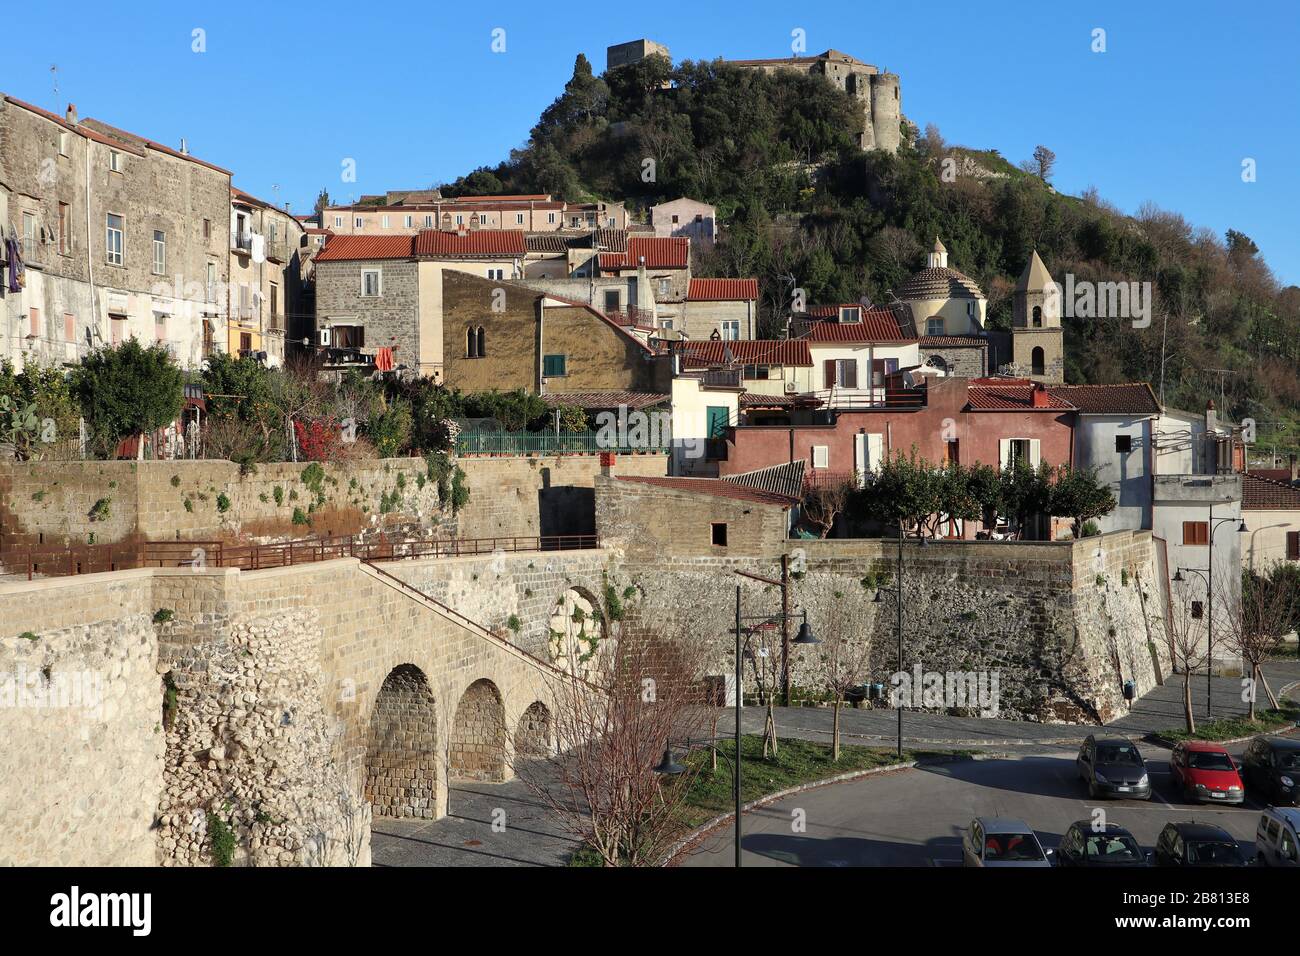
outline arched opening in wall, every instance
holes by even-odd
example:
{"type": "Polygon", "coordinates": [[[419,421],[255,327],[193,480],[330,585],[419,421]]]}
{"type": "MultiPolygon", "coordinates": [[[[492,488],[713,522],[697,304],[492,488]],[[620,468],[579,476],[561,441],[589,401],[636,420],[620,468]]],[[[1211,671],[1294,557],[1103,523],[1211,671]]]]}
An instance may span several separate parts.
{"type": "Polygon", "coordinates": [[[486,346],[485,331],[483,327],[479,325],[476,335],[476,353],[477,357],[486,357],[486,346]]]}
{"type": "Polygon", "coordinates": [[[1043,375],[1045,370],[1045,362],[1044,351],[1042,347],[1033,347],[1031,354],[1031,369],[1033,375],[1043,375]]]}
{"type": "Polygon", "coordinates": [[[562,671],[589,679],[597,674],[604,661],[608,649],[604,618],[598,600],[583,588],[568,588],[553,605],[549,621],[548,646],[551,661],[562,671]]]}
{"type": "Polygon", "coordinates": [[[547,757],[553,752],[553,735],[550,711],[543,702],[537,701],[530,705],[521,717],[514,736],[514,752],[516,757],[547,757]]]}
{"type": "Polygon", "coordinates": [[[450,775],[453,779],[498,782],[505,780],[506,756],[506,727],[503,702],[499,690],[491,680],[481,679],[471,684],[461,697],[456,710],[450,741],[450,775]]]}
{"type": "Polygon", "coordinates": [[[478,357],[477,348],[477,338],[474,326],[467,327],[466,348],[466,358],[474,358],[478,357]]]}
{"type": "Polygon", "coordinates": [[[1039,306],[1034,306],[1032,313],[1032,327],[1042,327],[1042,308],[1039,306]]]}
{"type": "Polygon", "coordinates": [[[434,818],[436,810],[437,766],[437,724],[435,700],[423,672],[413,665],[403,664],[393,669],[382,683],[371,717],[367,737],[365,797],[371,803],[373,816],[434,818]]]}

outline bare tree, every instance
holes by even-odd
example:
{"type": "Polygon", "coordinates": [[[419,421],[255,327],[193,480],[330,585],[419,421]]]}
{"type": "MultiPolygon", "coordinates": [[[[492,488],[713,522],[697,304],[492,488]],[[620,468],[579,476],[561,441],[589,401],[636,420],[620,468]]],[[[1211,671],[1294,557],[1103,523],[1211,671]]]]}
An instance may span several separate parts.
{"type": "Polygon", "coordinates": [[[1033,152],[1033,162],[1036,174],[1046,183],[1050,178],[1056,161],[1056,154],[1045,145],[1038,145],[1033,152]]]}
{"type": "Polygon", "coordinates": [[[557,672],[551,677],[553,730],[559,753],[550,761],[515,759],[515,772],[528,788],[558,816],[562,826],[594,850],[607,866],[656,865],[683,828],[681,806],[696,770],[690,767],[679,775],[664,779],[654,771],[669,746],[697,741],[708,720],[701,679],[703,668],[694,642],[676,640],[647,629],[634,621],[624,621],[609,639],[612,646],[593,658],[585,679],[578,674],[557,672]]]}
{"type": "Polygon", "coordinates": [[[860,594],[847,594],[838,591],[819,615],[818,630],[821,642],[818,650],[826,686],[834,696],[833,708],[832,761],[838,761],[840,753],[841,708],[848,691],[862,683],[869,669],[870,638],[863,624],[867,617],[860,594]]]}
{"type": "Polygon", "coordinates": [[[1249,571],[1243,572],[1239,597],[1228,584],[1216,590],[1216,605],[1229,609],[1217,619],[1226,634],[1226,643],[1242,657],[1244,676],[1248,676],[1250,682],[1245,688],[1249,720],[1256,720],[1256,688],[1262,683],[1272,707],[1277,708],[1278,702],[1262,673],[1262,665],[1279,647],[1284,636],[1290,632],[1300,606],[1300,595],[1291,576],[1277,573],[1273,568],[1269,573],[1256,574],[1249,571]]]}
{"type": "Polygon", "coordinates": [[[819,537],[826,538],[832,529],[835,519],[845,510],[853,489],[852,482],[838,480],[823,484],[816,484],[806,489],[802,504],[803,518],[819,530],[819,537]]]}
{"type": "MultiPolygon", "coordinates": [[[[775,698],[782,681],[784,640],[779,621],[770,621],[750,628],[742,634],[742,657],[749,667],[759,698],[765,709],[763,737],[763,757],[779,753],[779,743],[775,718],[775,698]]],[[[743,694],[743,686],[735,692],[743,694]]]]}
{"type": "Polygon", "coordinates": [[[1183,706],[1186,729],[1189,734],[1195,733],[1195,722],[1192,705],[1190,680],[1193,672],[1207,661],[1208,646],[1205,609],[1205,603],[1190,586],[1190,582],[1174,582],[1172,589],[1167,631],[1171,661],[1176,672],[1181,672],[1183,677],[1183,706]]]}

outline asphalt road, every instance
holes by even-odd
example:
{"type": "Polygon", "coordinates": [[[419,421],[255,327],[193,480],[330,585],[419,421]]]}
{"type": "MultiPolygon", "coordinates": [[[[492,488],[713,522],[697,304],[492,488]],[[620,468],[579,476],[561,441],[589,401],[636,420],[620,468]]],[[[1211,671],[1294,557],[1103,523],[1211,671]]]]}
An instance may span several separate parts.
{"type": "MultiPolygon", "coordinates": [[[[1091,819],[1094,806],[1104,808],[1107,820],[1128,828],[1144,850],[1151,850],[1165,822],[1188,819],[1219,825],[1233,835],[1251,858],[1259,806],[1249,802],[1242,808],[1188,804],[1169,787],[1168,751],[1147,745],[1142,748],[1155,791],[1150,801],[1124,800],[1089,801],[1074,768],[1075,750],[1028,756],[998,757],[936,764],[806,791],[745,815],[742,843],[745,866],[961,866],[961,837],[973,816],[1019,817],[1033,827],[1045,847],[1055,849],[1070,823],[1091,819]],[[802,817],[804,831],[795,830],[802,817]]],[[[679,863],[686,866],[732,866],[734,855],[733,831],[729,825],[713,833],[679,863]]]]}

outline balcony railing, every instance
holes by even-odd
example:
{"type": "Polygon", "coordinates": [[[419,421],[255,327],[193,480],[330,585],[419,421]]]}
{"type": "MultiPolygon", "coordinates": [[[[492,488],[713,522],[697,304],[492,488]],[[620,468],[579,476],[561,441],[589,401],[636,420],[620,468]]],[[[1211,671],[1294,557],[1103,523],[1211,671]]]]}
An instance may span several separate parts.
{"type": "Polygon", "coordinates": [[[837,410],[876,409],[882,408],[897,409],[922,408],[925,404],[925,391],[920,389],[888,388],[879,386],[863,388],[849,388],[837,386],[829,389],[816,390],[811,394],[822,402],[824,407],[837,410]]]}
{"type": "Polygon", "coordinates": [[[251,253],[253,234],[247,230],[231,229],[231,246],[232,250],[251,253]]]}
{"type": "Polygon", "coordinates": [[[636,306],[630,305],[621,310],[606,311],[605,315],[620,326],[630,327],[655,328],[655,313],[651,310],[642,309],[636,306]]]}
{"type": "Polygon", "coordinates": [[[732,369],[710,369],[705,371],[702,377],[702,384],[706,387],[738,388],[742,386],[742,368],[732,369]]]}
{"type": "Polygon", "coordinates": [[[625,453],[642,452],[664,453],[669,450],[670,436],[662,434],[657,441],[648,441],[643,444],[611,444],[600,439],[601,432],[562,432],[558,434],[550,431],[528,432],[460,432],[455,441],[457,453],[461,455],[594,454],[605,452],[625,453]]]}

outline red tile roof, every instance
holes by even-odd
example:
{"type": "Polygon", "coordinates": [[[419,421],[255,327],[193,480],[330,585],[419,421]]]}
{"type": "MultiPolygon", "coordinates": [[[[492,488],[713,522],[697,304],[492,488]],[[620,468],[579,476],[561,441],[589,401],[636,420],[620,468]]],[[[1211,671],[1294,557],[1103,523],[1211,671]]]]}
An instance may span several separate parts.
{"type": "Polygon", "coordinates": [[[862,307],[860,322],[841,322],[836,320],[814,321],[809,323],[801,338],[812,343],[851,342],[914,342],[918,340],[903,316],[902,310],[887,306],[862,307]]]}
{"type": "Polygon", "coordinates": [[[406,235],[332,235],[326,241],[322,249],[315,257],[315,262],[384,259],[401,259],[413,257],[413,237],[406,235]]]}
{"type": "Polygon", "coordinates": [[[730,352],[734,364],[761,364],[806,367],[812,367],[811,355],[807,341],[800,339],[787,340],[744,340],[730,341],[708,340],[685,340],[679,345],[683,355],[683,365],[688,368],[697,368],[722,365],[726,362],[726,353],[730,352]]]}
{"type": "Polygon", "coordinates": [[[626,252],[600,253],[599,264],[601,269],[621,270],[637,267],[641,258],[645,258],[645,267],[650,268],[686,268],[688,263],[689,247],[689,239],[684,237],[674,237],[670,238],[633,236],[629,238],[626,252]]]}
{"type": "Polygon", "coordinates": [[[1291,510],[1300,511],[1300,488],[1294,487],[1285,482],[1272,480],[1250,473],[1242,474],[1242,510],[1291,510]]]}
{"type": "Polygon", "coordinates": [[[540,396],[541,400],[550,407],[565,405],[575,405],[587,409],[605,410],[625,406],[631,409],[641,409],[669,403],[672,397],[666,394],[625,391],[590,391],[588,392],[572,392],[550,393],[540,396]]]}
{"type": "Polygon", "coordinates": [[[1039,407],[1033,405],[1032,396],[1036,386],[1025,384],[1016,384],[1017,380],[1011,380],[1009,385],[994,379],[972,379],[968,385],[966,410],[975,411],[1045,411],[1054,412],[1074,410],[1075,406],[1046,389],[1047,405],[1039,407]]]}
{"type": "Polygon", "coordinates": [[[688,284],[687,301],[723,301],[756,300],[758,296],[758,280],[753,278],[743,279],[711,278],[692,278],[688,284]]]}
{"type": "Polygon", "coordinates": [[[788,508],[797,500],[784,495],[748,487],[718,478],[658,477],[621,476],[617,479],[625,482],[650,485],[670,490],[702,494],[788,508]]]}
{"type": "Polygon", "coordinates": [[[926,335],[919,339],[921,347],[969,347],[988,348],[988,341],[987,337],[976,335],[950,335],[930,336],[926,335]]]}
{"type": "Polygon", "coordinates": [[[520,230],[486,230],[462,233],[433,230],[421,230],[415,240],[415,251],[417,255],[434,257],[455,256],[524,256],[527,251],[524,232],[520,230]]]}
{"type": "Polygon", "coordinates": [[[1161,408],[1149,384],[1142,383],[1050,386],[1048,391],[1074,405],[1082,414],[1124,415],[1160,415],[1161,408]]]}

